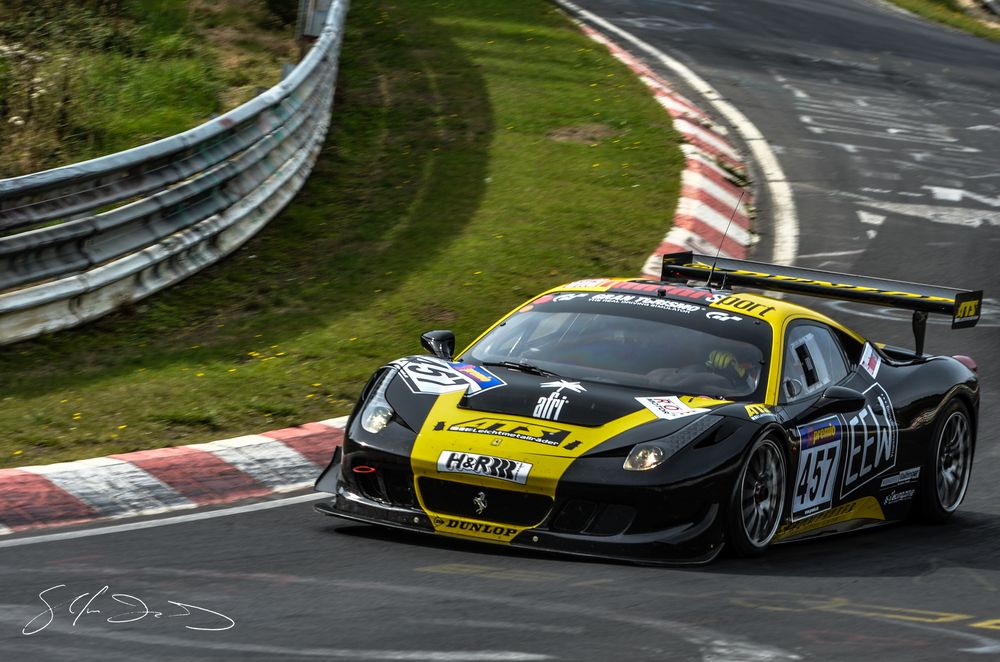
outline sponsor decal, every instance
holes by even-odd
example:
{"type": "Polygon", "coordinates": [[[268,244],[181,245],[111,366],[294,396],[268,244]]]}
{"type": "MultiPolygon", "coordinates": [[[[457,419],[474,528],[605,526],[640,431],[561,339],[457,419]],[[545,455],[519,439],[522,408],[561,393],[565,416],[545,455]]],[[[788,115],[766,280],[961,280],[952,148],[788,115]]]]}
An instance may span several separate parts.
{"type": "Polygon", "coordinates": [[[915,481],[919,478],[921,468],[920,466],[901,471],[897,474],[884,478],[881,482],[880,487],[884,489],[906,484],[915,481]]]}
{"type": "Polygon", "coordinates": [[[719,311],[711,311],[706,313],[706,318],[718,321],[726,322],[727,321],[740,321],[744,318],[740,316],[719,311]]]}
{"type": "Polygon", "coordinates": [[[562,289],[588,289],[607,288],[620,283],[620,281],[609,279],[584,279],[582,280],[578,280],[562,286],[562,289]]]}
{"type": "Polygon", "coordinates": [[[799,521],[785,524],[779,528],[774,540],[786,539],[798,535],[851,520],[884,520],[885,516],[878,501],[873,497],[863,497],[836,507],[799,521]]]}
{"type": "Polygon", "coordinates": [[[504,381],[489,371],[482,367],[460,362],[449,362],[433,357],[416,357],[393,363],[399,368],[400,376],[413,393],[430,394],[437,395],[448,392],[465,389],[468,395],[472,396],[494,388],[507,385],[504,381]]]}
{"type": "Polygon", "coordinates": [[[567,389],[575,393],[585,392],[586,388],[578,382],[571,382],[563,380],[540,383],[540,388],[555,388],[556,390],[548,395],[539,397],[532,415],[537,418],[549,420],[558,420],[563,406],[569,401],[568,397],[562,394],[562,389],[567,389]]]}
{"type": "Polygon", "coordinates": [[[775,310],[776,307],[735,295],[728,295],[713,304],[713,307],[722,307],[731,309],[740,312],[748,313],[761,318],[765,318],[768,313],[775,310]]]}
{"type": "Polygon", "coordinates": [[[546,382],[540,384],[540,388],[554,388],[558,390],[555,392],[560,392],[564,389],[566,389],[576,393],[586,392],[586,388],[579,382],[573,382],[562,380],[546,382]]]}
{"type": "Polygon", "coordinates": [[[812,422],[795,429],[800,441],[800,455],[793,495],[791,515],[793,521],[830,509],[833,500],[834,486],[840,459],[843,430],[840,418],[833,416],[812,422]]]}
{"type": "MultiPolygon", "coordinates": [[[[504,437],[543,444],[551,446],[558,446],[569,436],[570,432],[562,429],[511,420],[485,417],[456,424],[449,427],[448,431],[485,434],[497,437],[504,437]]],[[[500,440],[494,440],[491,445],[499,445],[500,440]]]]}
{"type": "Polygon", "coordinates": [[[709,303],[722,300],[724,296],[705,289],[659,283],[629,281],[614,279],[585,279],[572,282],[564,286],[560,289],[599,289],[604,291],[654,293],[658,295],[662,292],[664,296],[669,296],[698,302],[709,303]]]}
{"type": "Polygon", "coordinates": [[[478,475],[521,484],[525,484],[533,464],[492,456],[456,451],[445,450],[440,453],[437,463],[437,471],[443,473],[460,473],[478,475]]]}
{"type": "Polygon", "coordinates": [[[450,365],[459,373],[465,376],[476,390],[470,389],[470,394],[473,392],[477,393],[494,388],[506,385],[501,379],[481,366],[464,363],[451,363],[450,365]]]}
{"type": "Polygon", "coordinates": [[[449,533],[465,532],[468,533],[476,533],[493,536],[500,538],[511,538],[517,533],[518,529],[514,528],[493,525],[484,523],[474,522],[438,516],[434,518],[433,523],[438,531],[449,533]]]}
{"type": "Polygon", "coordinates": [[[877,382],[864,392],[868,401],[864,408],[847,420],[848,436],[845,453],[845,470],[841,497],[849,494],[876,477],[885,473],[895,466],[897,454],[898,430],[890,398],[884,388],[877,382]]]}
{"type": "Polygon", "coordinates": [[[860,362],[860,365],[872,378],[876,378],[881,364],[881,358],[871,343],[866,343],[860,362]]]}
{"type": "Polygon", "coordinates": [[[559,416],[564,405],[569,401],[568,397],[557,391],[545,396],[540,397],[537,402],[532,415],[536,418],[551,420],[559,420],[559,416]]]}
{"type": "Polygon", "coordinates": [[[660,283],[626,282],[615,283],[611,289],[615,291],[634,291],[658,294],[662,292],[664,296],[671,296],[690,300],[710,303],[723,299],[722,295],[716,294],[706,289],[700,289],[682,286],[668,285],[660,283]]]}
{"type": "Polygon", "coordinates": [[[636,306],[688,313],[694,312],[702,308],[701,306],[675,301],[670,299],[656,298],[642,295],[620,294],[596,294],[591,297],[591,301],[597,303],[612,303],[632,305],[636,306]]]}
{"type": "Polygon", "coordinates": [[[555,302],[561,302],[570,301],[574,299],[583,297],[584,298],[589,297],[591,293],[567,293],[563,294],[559,294],[554,296],[552,300],[555,302]]]}
{"type": "Polygon", "coordinates": [[[766,405],[762,404],[749,404],[744,406],[747,415],[750,419],[755,421],[764,417],[773,417],[774,415],[766,405]]]}
{"type": "Polygon", "coordinates": [[[956,296],[954,303],[954,311],[952,323],[952,328],[961,328],[974,326],[979,321],[981,313],[982,295],[981,291],[976,292],[960,293],[956,296]]]}
{"type": "Polygon", "coordinates": [[[658,397],[637,397],[636,400],[645,407],[651,411],[659,418],[669,420],[680,418],[710,411],[708,408],[692,407],[685,403],[678,396],[660,396],[658,397]]]}
{"type": "Polygon", "coordinates": [[[912,499],[912,498],[915,493],[915,489],[910,489],[906,490],[895,490],[885,497],[883,501],[883,505],[889,505],[912,499]]]}

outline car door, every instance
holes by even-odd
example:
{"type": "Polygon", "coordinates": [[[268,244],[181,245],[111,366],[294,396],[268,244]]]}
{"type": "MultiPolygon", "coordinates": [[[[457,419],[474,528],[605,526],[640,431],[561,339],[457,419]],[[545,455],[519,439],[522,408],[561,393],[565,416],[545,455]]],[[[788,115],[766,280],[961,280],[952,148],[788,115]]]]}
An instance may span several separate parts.
{"type": "Polygon", "coordinates": [[[841,500],[844,468],[851,456],[851,426],[858,424],[855,419],[863,411],[842,413],[823,413],[816,407],[825,390],[834,385],[856,388],[861,385],[836,332],[827,325],[809,320],[796,320],[787,327],[784,335],[779,402],[792,445],[790,468],[790,520],[797,521],[826,511],[836,506],[841,500]]]}

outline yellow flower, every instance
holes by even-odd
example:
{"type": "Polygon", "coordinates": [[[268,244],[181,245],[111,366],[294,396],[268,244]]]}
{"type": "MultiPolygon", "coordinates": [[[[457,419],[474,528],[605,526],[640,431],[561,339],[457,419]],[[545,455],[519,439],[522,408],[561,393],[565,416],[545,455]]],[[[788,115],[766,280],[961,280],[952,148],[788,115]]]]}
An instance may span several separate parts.
{"type": "Polygon", "coordinates": [[[203,371],[198,373],[196,373],[196,377],[203,377],[204,375],[203,371]]]}
{"type": "Polygon", "coordinates": [[[127,428],[127,424],[121,424],[123,425],[119,425],[117,429],[122,430],[126,429],[127,428]]]}

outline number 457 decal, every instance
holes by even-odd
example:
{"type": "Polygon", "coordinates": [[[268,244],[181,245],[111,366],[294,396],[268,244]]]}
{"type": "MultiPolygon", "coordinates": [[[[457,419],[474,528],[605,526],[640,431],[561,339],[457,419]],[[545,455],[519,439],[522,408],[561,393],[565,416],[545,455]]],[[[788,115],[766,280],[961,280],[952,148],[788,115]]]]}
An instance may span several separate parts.
{"type": "Polygon", "coordinates": [[[834,489],[840,457],[843,428],[838,417],[830,417],[815,421],[796,429],[800,440],[800,459],[793,494],[791,514],[794,521],[831,508],[834,489]]]}

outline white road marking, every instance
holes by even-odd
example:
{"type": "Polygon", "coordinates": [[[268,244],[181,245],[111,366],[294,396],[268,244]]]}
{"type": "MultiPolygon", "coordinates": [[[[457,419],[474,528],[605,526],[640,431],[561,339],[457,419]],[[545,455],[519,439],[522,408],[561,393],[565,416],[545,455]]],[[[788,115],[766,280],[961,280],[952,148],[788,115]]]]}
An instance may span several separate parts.
{"type": "Polygon", "coordinates": [[[650,55],[681,78],[704,98],[730,123],[734,126],[748,146],[761,171],[761,177],[767,186],[774,211],[774,241],[772,261],[781,264],[794,264],[799,242],[799,226],[791,187],[777,158],[762,134],[750,120],[708,83],[684,64],[621,28],[567,0],[554,0],[563,8],[608,32],[617,36],[650,55]]]}
{"type": "Polygon", "coordinates": [[[216,518],[265,510],[318,500],[329,497],[321,494],[307,494],[246,505],[136,522],[56,533],[36,535],[29,537],[7,540],[0,540],[0,548],[13,547],[50,542],[54,542],[127,532],[131,531],[216,518]]]}
{"type": "Polygon", "coordinates": [[[887,217],[882,215],[874,214],[860,210],[856,212],[860,221],[864,224],[879,226],[883,224],[887,217]]]}
{"type": "Polygon", "coordinates": [[[930,190],[933,198],[946,201],[961,202],[964,197],[994,207],[1000,207],[1000,196],[996,197],[991,197],[974,193],[966,190],[947,187],[929,186],[923,186],[922,188],[930,190]]]}
{"type": "Polygon", "coordinates": [[[584,634],[587,630],[581,626],[566,626],[548,625],[524,622],[495,621],[462,619],[426,618],[422,619],[411,618],[406,620],[410,623],[466,628],[497,629],[519,631],[532,631],[559,634],[584,634]]]}
{"type": "Polygon", "coordinates": [[[808,254],[802,254],[798,256],[800,259],[830,257],[836,257],[860,254],[865,252],[866,249],[855,249],[857,250],[852,250],[829,252],[824,252],[808,254]]]}

